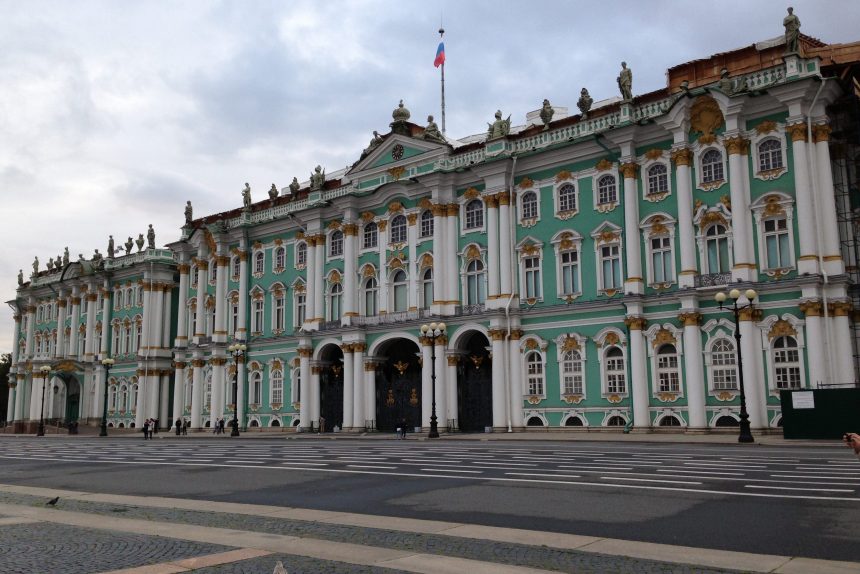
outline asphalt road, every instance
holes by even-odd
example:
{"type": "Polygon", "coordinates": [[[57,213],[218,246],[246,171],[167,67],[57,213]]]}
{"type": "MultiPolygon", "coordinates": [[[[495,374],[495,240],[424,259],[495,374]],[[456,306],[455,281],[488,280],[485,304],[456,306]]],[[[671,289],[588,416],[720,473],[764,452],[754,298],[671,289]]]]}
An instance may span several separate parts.
{"type": "Polygon", "coordinates": [[[168,439],[10,438],[0,438],[0,482],[98,492],[162,496],[287,506],[452,521],[759,553],[860,561],[860,462],[846,449],[835,448],[601,443],[357,440],[265,440],[217,438],[168,439]]]}

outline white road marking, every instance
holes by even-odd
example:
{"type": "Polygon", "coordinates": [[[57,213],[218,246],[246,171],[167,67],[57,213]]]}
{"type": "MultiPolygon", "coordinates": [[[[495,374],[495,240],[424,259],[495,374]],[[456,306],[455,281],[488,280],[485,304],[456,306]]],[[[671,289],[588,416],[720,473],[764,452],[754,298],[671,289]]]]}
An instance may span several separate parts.
{"type": "Polygon", "coordinates": [[[755,485],[744,485],[745,488],[767,489],[790,490],[822,492],[832,492],[851,493],[856,492],[852,489],[834,489],[814,488],[792,487],[769,486],[765,485],[761,486],[755,485]]]}
{"type": "Polygon", "coordinates": [[[427,468],[421,468],[420,471],[435,472],[452,472],[456,473],[477,474],[482,474],[483,471],[471,470],[446,469],[427,468]]]}
{"type": "Polygon", "coordinates": [[[380,469],[394,469],[398,467],[394,466],[383,466],[363,465],[346,465],[350,468],[357,468],[380,469]]]}
{"type": "Polygon", "coordinates": [[[642,482],[648,482],[672,484],[678,484],[701,485],[704,483],[696,481],[679,481],[655,479],[651,479],[624,477],[600,476],[601,479],[608,480],[618,480],[642,482]]]}

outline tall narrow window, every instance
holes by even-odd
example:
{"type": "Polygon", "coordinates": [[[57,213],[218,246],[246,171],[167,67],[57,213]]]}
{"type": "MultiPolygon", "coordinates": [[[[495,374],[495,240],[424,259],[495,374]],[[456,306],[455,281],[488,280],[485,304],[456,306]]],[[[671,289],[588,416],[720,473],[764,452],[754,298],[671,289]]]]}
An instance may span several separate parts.
{"type": "Polygon", "coordinates": [[[705,152],[701,159],[702,173],[702,183],[712,183],[722,181],[724,178],[722,155],[719,151],[712,149],[705,152]]]}
{"type": "Polygon", "coordinates": [[[235,337],[238,327],[239,306],[237,301],[230,300],[230,333],[235,337]]]}
{"type": "Polygon", "coordinates": [[[111,383],[109,387],[109,408],[111,411],[115,411],[117,407],[117,389],[114,380],[111,380],[111,383]]]}
{"type": "Polygon", "coordinates": [[[264,270],[265,256],[263,251],[258,251],[254,257],[254,274],[263,274],[264,270]]]}
{"type": "Polygon", "coordinates": [[[476,259],[469,262],[467,269],[467,305],[483,304],[486,299],[486,292],[484,266],[482,261],[476,259]]]}
{"type": "Polygon", "coordinates": [[[564,353],[561,363],[562,379],[562,391],[564,395],[579,394],[583,394],[583,368],[581,356],[579,351],[573,350],[564,353]]]}
{"type": "Polygon", "coordinates": [[[376,279],[373,276],[366,279],[364,286],[364,310],[366,316],[375,316],[378,312],[377,302],[378,292],[378,287],[376,279]]]}
{"type": "Polygon", "coordinates": [[[729,253],[729,247],[726,227],[716,223],[708,228],[705,235],[706,239],[706,246],[708,273],[712,274],[721,273],[725,273],[730,271],[729,253]]]}
{"type": "Polygon", "coordinates": [[[280,291],[273,294],[273,330],[282,331],[285,327],[285,298],[283,292],[280,291]]]}
{"type": "Polygon", "coordinates": [[[577,210],[575,188],[573,184],[568,183],[563,185],[558,189],[559,211],[562,212],[568,212],[577,210]]]}
{"type": "Polygon", "coordinates": [[[420,238],[432,237],[434,232],[434,218],[431,210],[427,209],[421,213],[420,222],[420,238]]]}
{"type": "Polygon", "coordinates": [[[433,301],[433,271],[431,267],[424,270],[422,277],[422,308],[426,310],[431,308],[433,301]]]}
{"type": "Polygon", "coordinates": [[[331,321],[338,321],[341,317],[341,302],[343,289],[340,283],[335,283],[330,287],[329,298],[329,310],[330,314],[329,319],[331,321]]]}
{"type": "Polygon", "coordinates": [[[579,270],[578,251],[572,250],[567,251],[561,251],[560,256],[561,295],[572,295],[580,292],[579,277],[579,270]]]}
{"type": "Polygon", "coordinates": [[[789,235],[787,225],[787,219],[782,217],[763,220],[765,242],[767,253],[767,265],[768,269],[777,269],[791,266],[789,243],[789,235]]]}
{"type": "Polygon", "coordinates": [[[615,176],[609,175],[604,175],[598,179],[598,204],[608,204],[617,202],[617,189],[615,176]]]}
{"type": "Polygon", "coordinates": [[[527,380],[528,394],[542,396],[544,393],[544,377],[543,364],[541,356],[537,351],[531,351],[526,356],[527,380]]]}
{"type": "Polygon", "coordinates": [[[484,226],[484,206],[482,201],[478,199],[473,199],[466,204],[465,211],[465,224],[464,228],[468,230],[480,228],[484,226]]]}
{"type": "Polygon", "coordinates": [[[773,360],[775,368],[775,380],[777,389],[789,389],[801,387],[801,379],[798,344],[795,338],[790,336],[781,336],[773,341],[773,360]]]}
{"type": "Polygon", "coordinates": [[[626,393],[626,380],[625,363],[623,353],[618,347],[611,347],[606,352],[605,356],[606,364],[605,368],[606,378],[606,388],[608,393],[626,393]]]}
{"type": "Polygon", "coordinates": [[[782,149],[779,141],[775,139],[768,139],[759,144],[758,148],[759,162],[759,171],[765,171],[778,169],[783,167],[782,149]]]}
{"type": "Polygon", "coordinates": [[[724,337],[716,340],[712,347],[711,356],[712,374],[714,390],[737,390],[737,368],[735,354],[734,344],[724,337]]]}
{"type": "Polygon", "coordinates": [[[212,392],[212,375],[211,371],[206,374],[205,379],[205,389],[204,406],[211,406],[212,392]]]}
{"type": "Polygon", "coordinates": [[[277,369],[271,372],[271,404],[283,404],[283,371],[277,369]]]}
{"type": "Polygon", "coordinates": [[[296,266],[302,266],[306,265],[307,259],[307,245],[305,242],[301,242],[296,245],[296,266]]]}
{"type": "Polygon", "coordinates": [[[283,270],[285,266],[286,254],[284,247],[280,246],[275,249],[274,261],[274,265],[276,270],[283,270]]]}
{"type": "Polygon", "coordinates": [[[249,403],[256,405],[260,404],[262,393],[262,376],[259,370],[251,373],[249,388],[249,403]]]}
{"type": "Polygon", "coordinates": [[[541,294],[540,262],[540,258],[536,256],[531,256],[523,259],[523,265],[525,285],[525,294],[527,299],[540,298],[541,294]]]}
{"type": "Polygon", "coordinates": [[[406,273],[401,270],[397,270],[392,279],[393,295],[393,308],[394,312],[400,312],[408,310],[408,299],[407,295],[408,291],[406,273]]]}
{"type": "Polygon", "coordinates": [[[376,222],[369,222],[364,226],[363,233],[363,249],[377,248],[378,244],[378,227],[376,222]]]}
{"type": "Polygon", "coordinates": [[[609,245],[600,247],[602,289],[606,290],[611,289],[617,289],[621,287],[620,249],[618,245],[609,245]]]}
{"type": "Polygon", "coordinates": [[[674,280],[671,239],[667,236],[665,237],[655,237],[650,239],[651,247],[651,256],[653,280],[654,283],[667,283],[674,280]]]}
{"type": "Polygon", "coordinates": [[[259,334],[263,332],[264,316],[264,302],[262,298],[253,300],[253,320],[252,331],[259,334]]]}
{"type": "Polygon", "coordinates": [[[197,317],[196,304],[192,303],[189,308],[189,314],[188,312],[189,320],[189,332],[192,336],[197,334],[197,317]]]}
{"type": "Polygon", "coordinates": [[[137,402],[138,404],[138,399],[139,387],[137,383],[136,383],[131,386],[131,397],[130,395],[128,410],[131,412],[136,412],[137,402]]]}
{"type": "Polygon", "coordinates": [[[238,280],[240,277],[241,264],[241,260],[239,256],[234,256],[231,260],[231,276],[234,281],[238,280]]]}
{"type": "Polygon", "coordinates": [[[331,233],[329,241],[329,256],[334,257],[343,256],[343,234],[339,229],[331,233]]]}
{"type": "Polygon", "coordinates": [[[306,316],[306,297],[304,292],[297,292],[295,295],[295,327],[300,328],[303,324],[305,320],[306,316]]]}
{"type": "Polygon", "coordinates": [[[142,343],[142,320],[136,320],[135,323],[135,347],[136,351],[139,351],[142,343]]]}
{"type": "Polygon", "coordinates": [[[390,228],[390,243],[405,243],[407,240],[407,221],[405,215],[397,215],[391,219],[390,228]]]}
{"type": "Polygon", "coordinates": [[[678,365],[678,356],[675,346],[671,344],[663,344],[657,351],[657,366],[658,386],[660,392],[680,392],[680,387],[678,365]]]}
{"type": "Polygon", "coordinates": [[[538,202],[536,193],[532,191],[523,193],[521,199],[522,219],[535,219],[538,215],[538,202]]]}

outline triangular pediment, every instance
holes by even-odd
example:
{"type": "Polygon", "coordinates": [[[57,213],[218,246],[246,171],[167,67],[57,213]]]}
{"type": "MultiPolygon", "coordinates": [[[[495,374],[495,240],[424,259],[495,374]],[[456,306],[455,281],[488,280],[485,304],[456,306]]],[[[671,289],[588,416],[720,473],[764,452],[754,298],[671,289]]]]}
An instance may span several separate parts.
{"type": "Polygon", "coordinates": [[[404,165],[425,160],[434,161],[436,156],[446,154],[450,149],[448,145],[397,134],[389,134],[378,147],[359,160],[348,173],[352,176],[366,172],[383,171],[388,168],[398,165],[404,165]]]}

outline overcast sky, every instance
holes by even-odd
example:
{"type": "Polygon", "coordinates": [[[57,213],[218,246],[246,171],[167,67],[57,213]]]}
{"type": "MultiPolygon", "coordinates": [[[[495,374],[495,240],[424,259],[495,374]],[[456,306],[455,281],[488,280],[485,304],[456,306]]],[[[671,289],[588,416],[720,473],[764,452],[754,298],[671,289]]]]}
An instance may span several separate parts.
{"type": "MultiPolygon", "coordinates": [[[[587,87],[595,101],[618,95],[615,81],[622,59],[634,70],[634,95],[664,87],[667,67],[781,35],[787,2],[739,0],[704,4],[694,1],[423,1],[411,0],[291,1],[82,1],[0,0],[0,298],[14,299],[18,268],[29,275],[35,254],[42,266],[68,245],[73,258],[105,250],[109,233],[120,243],[154,225],[159,246],[178,238],[186,199],[193,202],[195,217],[240,206],[243,183],[250,182],[255,200],[262,199],[272,182],[283,188],[295,176],[304,181],[318,162],[330,173],[355,161],[376,130],[386,134],[393,110],[401,97],[419,125],[432,113],[439,119],[439,70],[433,67],[441,16],[445,27],[447,134],[455,139],[483,131],[498,107],[517,124],[545,98],[574,112],[581,87],[587,87]]],[[[859,41],[860,4],[856,0],[794,1],[803,32],[829,43],[859,41]]],[[[6,306],[0,313],[0,353],[11,350],[12,313],[6,306]]]]}

